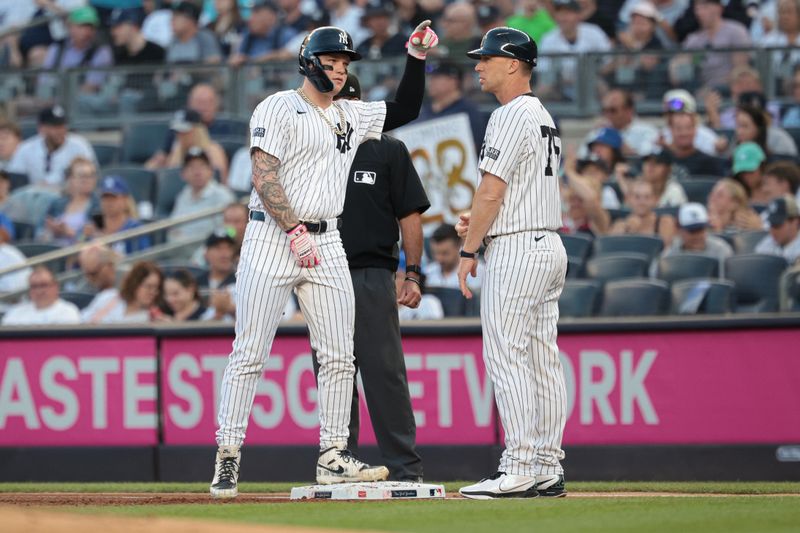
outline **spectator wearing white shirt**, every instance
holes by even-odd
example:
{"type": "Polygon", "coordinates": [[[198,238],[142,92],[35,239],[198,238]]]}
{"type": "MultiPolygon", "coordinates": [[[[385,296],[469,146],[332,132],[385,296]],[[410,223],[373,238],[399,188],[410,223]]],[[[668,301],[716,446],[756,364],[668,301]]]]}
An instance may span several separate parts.
{"type": "MultiPolygon", "coordinates": [[[[683,14],[689,5],[689,0],[653,0],[652,2],[661,17],[656,30],[656,35],[665,47],[674,47],[676,40],[675,32],[672,28],[675,23],[683,14]]],[[[626,0],[619,13],[619,20],[622,24],[627,26],[630,22],[634,8],[642,2],[642,0],[626,0]]]]}
{"type": "MultiPolygon", "coordinates": [[[[690,92],[683,89],[673,89],[665,93],[662,100],[664,115],[667,124],[661,131],[661,138],[664,145],[669,145],[673,143],[670,121],[673,115],[681,113],[690,114],[698,118],[696,101],[690,92]]],[[[695,135],[693,140],[694,148],[708,155],[715,156],[725,151],[728,146],[728,140],[717,135],[714,130],[697,120],[695,135]]]]}
{"type": "Polygon", "coordinates": [[[607,36],[599,26],[580,21],[581,4],[576,0],[553,0],[554,18],[558,26],[543,37],[539,46],[539,57],[537,69],[541,78],[540,87],[536,93],[551,94],[555,91],[560,91],[561,95],[571,100],[576,97],[577,61],[573,58],[553,60],[542,56],[547,54],[597,52],[611,51],[611,44],[607,36]]]}
{"type": "MultiPolygon", "coordinates": [[[[462,241],[458,235],[454,226],[450,224],[442,224],[432,233],[430,242],[431,252],[433,262],[424,267],[424,273],[426,277],[426,283],[427,287],[459,288],[458,271],[462,241]]],[[[483,264],[479,262],[477,276],[473,278],[468,278],[468,284],[473,291],[480,288],[480,283],[483,273],[483,264]]]]}
{"type": "MultiPolygon", "coordinates": [[[[652,152],[658,143],[659,133],[657,128],[643,121],[637,117],[634,100],[631,93],[622,89],[612,89],[602,98],[602,113],[605,125],[615,129],[621,134],[623,143],[621,147],[622,154],[626,156],[638,155],[643,156],[652,152]]],[[[586,138],[587,143],[596,137],[599,132],[594,129],[586,138]]]]}
{"type": "Polygon", "coordinates": [[[769,234],[760,241],[755,248],[755,253],[775,255],[783,257],[791,264],[795,263],[800,257],[800,216],[796,199],[791,195],[785,195],[772,201],[767,208],[767,219],[770,226],[769,234]]]}
{"type": "Polygon", "coordinates": [[[29,294],[30,302],[21,303],[11,307],[3,317],[2,325],[41,325],[64,324],[80,324],[80,314],[78,308],[73,304],[59,298],[59,286],[52,272],[45,267],[39,266],[34,269],[29,278],[29,294]]]}
{"type": "MultiPolygon", "coordinates": [[[[4,228],[0,226],[0,264],[3,268],[23,265],[26,261],[25,255],[12,245],[8,243],[9,239],[8,233],[4,228]]],[[[27,267],[22,269],[0,276],[0,294],[14,292],[24,290],[28,288],[28,279],[31,273],[31,269],[27,267]]]]}
{"type": "Polygon", "coordinates": [[[60,105],[42,110],[38,118],[38,135],[22,142],[17,149],[6,170],[10,172],[26,174],[31,185],[59,188],[63,184],[65,173],[75,157],[84,157],[96,163],[96,158],[90,143],[82,136],[68,132],[66,112],[60,105]]]}
{"type": "Polygon", "coordinates": [[[330,25],[343,29],[349,33],[353,40],[355,46],[359,46],[370,35],[368,29],[361,25],[361,19],[364,12],[362,8],[349,0],[324,0],[324,9],[330,14],[330,25]]]}
{"type": "Polygon", "coordinates": [[[105,245],[94,245],[83,249],[78,258],[80,268],[88,285],[97,292],[94,298],[81,312],[81,322],[95,324],[109,322],[113,310],[124,303],[115,285],[116,283],[117,265],[121,256],[105,245]]]}
{"type": "MultiPolygon", "coordinates": [[[[215,207],[224,207],[233,202],[235,198],[232,192],[226,187],[213,180],[213,170],[207,154],[200,147],[192,147],[186,152],[182,172],[182,178],[187,184],[178,195],[171,215],[173,218],[215,207]]],[[[208,235],[223,222],[221,216],[196,221],[178,226],[170,231],[169,236],[170,240],[187,239],[200,235],[208,235]]]]}
{"type": "MultiPolygon", "coordinates": [[[[719,260],[719,273],[720,277],[724,276],[724,264],[726,259],[733,255],[733,249],[723,238],[708,234],[709,222],[709,216],[706,208],[702,204],[689,202],[681,206],[678,213],[678,223],[679,231],[669,247],[664,250],[660,257],[687,254],[699,254],[719,260]]],[[[652,274],[657,276],[657,262],[653,262],[652,274]]]]}
{"type": "Polygon", "coordinates": [[[171,0],[161,0],[161,3],[154,0],[143,0],[143,5],[146,15],[142,25],[142,34],[146,39],[159,45],[163,48],[167,48],[173,39],[171,0]],[[160,8],[156,10],[157,4],[160,4],[160,8]]]}

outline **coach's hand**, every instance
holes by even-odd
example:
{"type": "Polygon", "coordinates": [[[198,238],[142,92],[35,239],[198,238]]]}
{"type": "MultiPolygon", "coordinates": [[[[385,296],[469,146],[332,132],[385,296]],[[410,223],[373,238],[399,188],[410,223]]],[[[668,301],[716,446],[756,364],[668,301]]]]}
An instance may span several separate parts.
{"type": "Polygon", "coordinates": [[[402,286],[397,300],[398,304],[414,309],[418,307],[422,297],[419,282],[411,281],[407,276],[402,286]]]}
{"type": "Polygon", "coordinates": [[[306,268],[312,268],[320,263],[318,251],[315,243],[304,224],[299,224],[287,232],[291,240],[290,245],[291,250],[299,266],[306,268]]]}
{"type": "Polygon", "coordinates": [[[419,24],[409,38],[407,45],[408,54],[420,60],[425,60],[428,52],[438,44],[438,37],[434,31],[430,28],[431,20],[425,20],[419,24]]]}
{"type": "Polygon", "coordinates": [[[467,275],[470,274],[473,278],[477,276],[477,264],[478,266],[477,258],[466,258],[462,257],[459,264],[458,275],[459,284],[462,294],[468,299],[472,299],[472,293],[467,285],[467,275]]]}
{"type": "Polygon", "coordinates": [[[459,220],[455,227],[458,235],[461,239],[465,239],[468,231],[471,215],[468,211],[459,215],[459,220]]]}

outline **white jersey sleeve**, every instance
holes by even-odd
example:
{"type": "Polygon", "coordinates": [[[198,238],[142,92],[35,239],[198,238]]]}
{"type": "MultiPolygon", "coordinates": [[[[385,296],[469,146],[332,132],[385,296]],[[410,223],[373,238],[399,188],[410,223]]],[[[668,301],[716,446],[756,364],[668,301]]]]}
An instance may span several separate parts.
{"type": "Polygon", "coordinates": [[[266,98],[256,108],[251,116],[250,125],[251,149],[258,148],[271,155],[283,162],[292,139],[294,129],[291,125],[289,112],[292,111],[286,104],[284,99],[278,98],[266,98]]]}
{"type": "Polygon", "coordinates": [[[503,106],[493,112],[488,123],[483,145],[479,157],[479,171],[490,173],[497,176],[508,183],[514,174],[516,169],[525,156],[524,152],[529,148],[530,143],[527,139],[530,129],[527,125],[528,120],[524,108],[503,106]]]}
{"type": "Polygon", "coordinates": [[[386,114],[386,105],[384,101],[376,101],[370,102],[346,100],[340,100],[336,102],[347,112],[347,107],[352,107],[354,112],[358,116],[356,136],[360,143],[364,138],[379,138],[382,132],[386,114]]]}

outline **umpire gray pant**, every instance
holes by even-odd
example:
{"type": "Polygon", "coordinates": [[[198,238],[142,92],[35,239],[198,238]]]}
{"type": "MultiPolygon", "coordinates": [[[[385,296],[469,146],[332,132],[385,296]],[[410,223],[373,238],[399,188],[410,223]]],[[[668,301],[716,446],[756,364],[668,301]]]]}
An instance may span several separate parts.
{"type": "MultiPolygon", "coordinates": [[[[369,415],[384,462],[390,471],[390,480],[414,480],[423,476],[422,461],[416,450],[416,428],[410,399],[400,333],[394,272],[383,268],[359,268],[350,270],[355,296],[354,354],[356,370],[360,371],[369,415]]],[[[354,382],[349,429],[348,448],[356,454],[358,448],[359,420],[358,392],[354,382]]],[[[314,370],[317,374],[319,367],[314,349],[314,370]]]]}

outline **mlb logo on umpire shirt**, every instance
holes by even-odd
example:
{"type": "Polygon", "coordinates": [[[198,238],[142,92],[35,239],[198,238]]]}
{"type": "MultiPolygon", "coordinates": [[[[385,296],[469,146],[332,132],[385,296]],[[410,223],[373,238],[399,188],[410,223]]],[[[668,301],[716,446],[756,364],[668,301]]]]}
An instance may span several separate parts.
{"type": "Polygon", "coordinates": [[[362,183],[371,185],[375,184],[376,178],[376,173],[371,171],[356,171],[354,175],[354,183],[362,183]]]}

